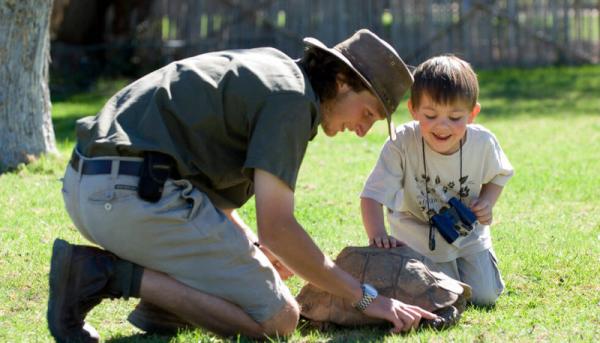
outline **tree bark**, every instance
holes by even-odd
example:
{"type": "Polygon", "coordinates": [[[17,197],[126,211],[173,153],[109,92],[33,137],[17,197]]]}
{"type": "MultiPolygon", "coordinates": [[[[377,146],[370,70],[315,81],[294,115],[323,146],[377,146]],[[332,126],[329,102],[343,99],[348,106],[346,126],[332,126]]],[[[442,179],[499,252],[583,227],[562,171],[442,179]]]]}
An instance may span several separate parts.
{"type": "Polygon", "coordinates": [[[49,36],[49,24],[53,0],[0,0],[0,84],[0,154],[0,172],[14,168],[20,163],[27,163],[44,153],[56,151],[54,132],[51,119],[51,107],[48,84],[48,70],[50,45],[49,36]]]}

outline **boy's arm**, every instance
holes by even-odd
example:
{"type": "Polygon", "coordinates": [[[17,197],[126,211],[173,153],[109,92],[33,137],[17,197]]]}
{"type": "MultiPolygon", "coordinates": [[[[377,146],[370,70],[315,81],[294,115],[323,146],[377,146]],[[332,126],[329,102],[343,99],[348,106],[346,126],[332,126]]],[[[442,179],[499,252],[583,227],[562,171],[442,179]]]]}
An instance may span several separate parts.
{"type": "Polygon", "coordinates": [[[484,184],[482,187],[478,198],[474,200],[471,204],[471,209],[477,217],[479,222],[484,225],[490,225],[493,219],[492,212],[493,208],[501,193],[503,189],[503,187],[496,184],[489,182],[491,183],[484,184]]]}
{"type": "Polygon", "coordinates": [[[380,248],[388,248],[403,245],[403,243],[395,239],[394,237],[387,234],[384,222],[383,210],[382,205],[373,199],[364,197],[361,197],[361,209],[363,224],[368,236],[370,245],[374,245],[380,248]]]}

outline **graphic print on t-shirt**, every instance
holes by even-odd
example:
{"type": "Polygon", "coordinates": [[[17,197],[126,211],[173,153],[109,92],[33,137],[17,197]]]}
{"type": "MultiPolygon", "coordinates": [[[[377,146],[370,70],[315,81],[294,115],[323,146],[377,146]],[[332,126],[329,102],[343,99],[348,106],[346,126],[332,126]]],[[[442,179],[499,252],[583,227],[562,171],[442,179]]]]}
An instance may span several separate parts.
{"type": "Polygon", "coordinates": [[[453,197],[461,199],[466,198],[469,196],[471,188],[468,186],[474,183],[468,180],[469,176],[465,175],[457,180],[451,180],[445,183],[442,180],[439,175],[436,175],[435,179],[432,181],[430,176],[421,173],[420,177],[415,176],[415,181],[418,185],[420,195],[417,200],[422,212],[429,218],[438,213],[442,208],[447,207],[447,202],[453,197]],[[429,202],[429,206],[427,206],[427,199],[429,202]]]}

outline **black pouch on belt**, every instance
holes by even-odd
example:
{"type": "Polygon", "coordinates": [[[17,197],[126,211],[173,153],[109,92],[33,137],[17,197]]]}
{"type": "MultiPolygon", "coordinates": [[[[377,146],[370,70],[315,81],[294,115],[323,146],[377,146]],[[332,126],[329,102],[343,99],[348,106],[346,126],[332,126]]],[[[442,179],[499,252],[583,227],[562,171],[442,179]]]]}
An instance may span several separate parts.
{"type": "Polygon", "coordinates": [[[171,175],[174,168],[174,163],[171,157],[165,154],[154,152],[145,152],[138,187],[138,195],[143,199],[149,202],[158,202],[161,198],[165,182],[169,177],[171,175]]]}

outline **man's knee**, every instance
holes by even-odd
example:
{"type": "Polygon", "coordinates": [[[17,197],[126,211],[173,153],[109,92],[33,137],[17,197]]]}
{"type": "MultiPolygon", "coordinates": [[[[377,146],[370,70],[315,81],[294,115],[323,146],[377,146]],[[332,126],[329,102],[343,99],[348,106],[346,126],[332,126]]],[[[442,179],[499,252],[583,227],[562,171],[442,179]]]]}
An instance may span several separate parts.
{"type": "Polygon", "coordinates": [[[288,301],[279,312],[272,317],[261,324],[265,335],[270,336],[287,336],[292,334],[296,329],[299,319],[300,312],[298,303],[293,298],[288,300],[288,301]]]}

